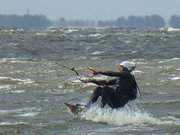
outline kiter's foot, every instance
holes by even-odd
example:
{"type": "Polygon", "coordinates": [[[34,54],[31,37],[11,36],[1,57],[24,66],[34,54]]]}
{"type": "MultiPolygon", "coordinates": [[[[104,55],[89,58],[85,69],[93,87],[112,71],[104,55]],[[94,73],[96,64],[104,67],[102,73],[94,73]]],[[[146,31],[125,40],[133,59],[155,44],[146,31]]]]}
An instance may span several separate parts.
{"type": "Polygon", "coordinates": [[[67,103],[64,103],[70,110],[70,111],[74,113],[75,112],[77,111],[77,107],[78,106],[67,103]]]}

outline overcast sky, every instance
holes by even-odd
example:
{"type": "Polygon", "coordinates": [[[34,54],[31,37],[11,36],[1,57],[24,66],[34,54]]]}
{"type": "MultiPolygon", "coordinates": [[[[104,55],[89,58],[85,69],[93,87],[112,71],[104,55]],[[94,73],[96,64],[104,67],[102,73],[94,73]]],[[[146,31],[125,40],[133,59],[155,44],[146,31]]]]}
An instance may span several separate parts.
{"type": "Polygon", "coordinates": [[[180,15],[180,0],[0,0],[0,14],[17,14],[22,15],[26,13],[28,8],[30,12],[30,14],[43,14],[47,16],[48,18],[53,19],[57,19],[61,17],[64,17],[68,19],[86,19],[91,20],[91,19],[95,20],[102,19],[115,19],[120,16],[137,15],[145,15],[158,14],[166,18],[173,14],[177,14],[180,15]]]}

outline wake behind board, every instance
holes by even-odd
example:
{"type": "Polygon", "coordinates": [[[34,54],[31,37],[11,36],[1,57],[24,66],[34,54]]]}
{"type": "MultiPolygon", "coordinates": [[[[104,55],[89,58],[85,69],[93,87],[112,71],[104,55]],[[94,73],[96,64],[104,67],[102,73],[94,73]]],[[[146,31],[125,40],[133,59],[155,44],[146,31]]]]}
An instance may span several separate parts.
{"type": "Polygon", "coordinates": [[[84,111],[86,107],[83,105],[76,104],[78,105],[76,105],[68,103],[64,103],[64,104],[68,109],[69,111],[75,115],[77,115],[84,111]]]}

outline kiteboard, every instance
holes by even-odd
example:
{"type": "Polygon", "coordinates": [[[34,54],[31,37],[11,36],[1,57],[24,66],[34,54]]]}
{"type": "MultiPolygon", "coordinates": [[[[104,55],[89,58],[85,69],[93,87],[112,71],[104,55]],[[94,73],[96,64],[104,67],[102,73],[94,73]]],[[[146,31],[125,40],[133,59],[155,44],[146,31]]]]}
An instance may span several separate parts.
{"type": "Polygon", "coordinates": [[[77,104],[76,105],[69,103],[64,103],[64,104],[67,108],[72,114],[77,115],[84,111],[85,111],[86,108],[85,105],[77,104]]]}

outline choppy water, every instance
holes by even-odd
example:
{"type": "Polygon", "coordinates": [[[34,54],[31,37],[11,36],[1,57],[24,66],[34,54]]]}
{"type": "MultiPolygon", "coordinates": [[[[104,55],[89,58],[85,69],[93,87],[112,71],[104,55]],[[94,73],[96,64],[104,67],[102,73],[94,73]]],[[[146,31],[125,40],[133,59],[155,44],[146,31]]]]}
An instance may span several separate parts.
{"type": "Polygon", "coordinates": [[[0,133],[8,134],[39,135],[117,135],[121,134],[126,135],[180,135],[180,40],[180,30],[147,30],[125,29],[85,29],[58,29],[36,30],[12,29],[0,29],[0,133]],[[76,67],[82,75],[87,75],[87,66],[94,66],[103,70],[116,70],[114,65],[123,60],[131,60],[137,63],[137,68],[134,73],[141,89],[142,97],[122,108],[117,110],[112,110],[108,108],[100,109],[97,104],[76,118],[69,112],[62,103],[67,102],[86,103],[91,93],[95,86],[82,84],[77,79],[74,73],[62,67],[63,64],[76,67]]]}

